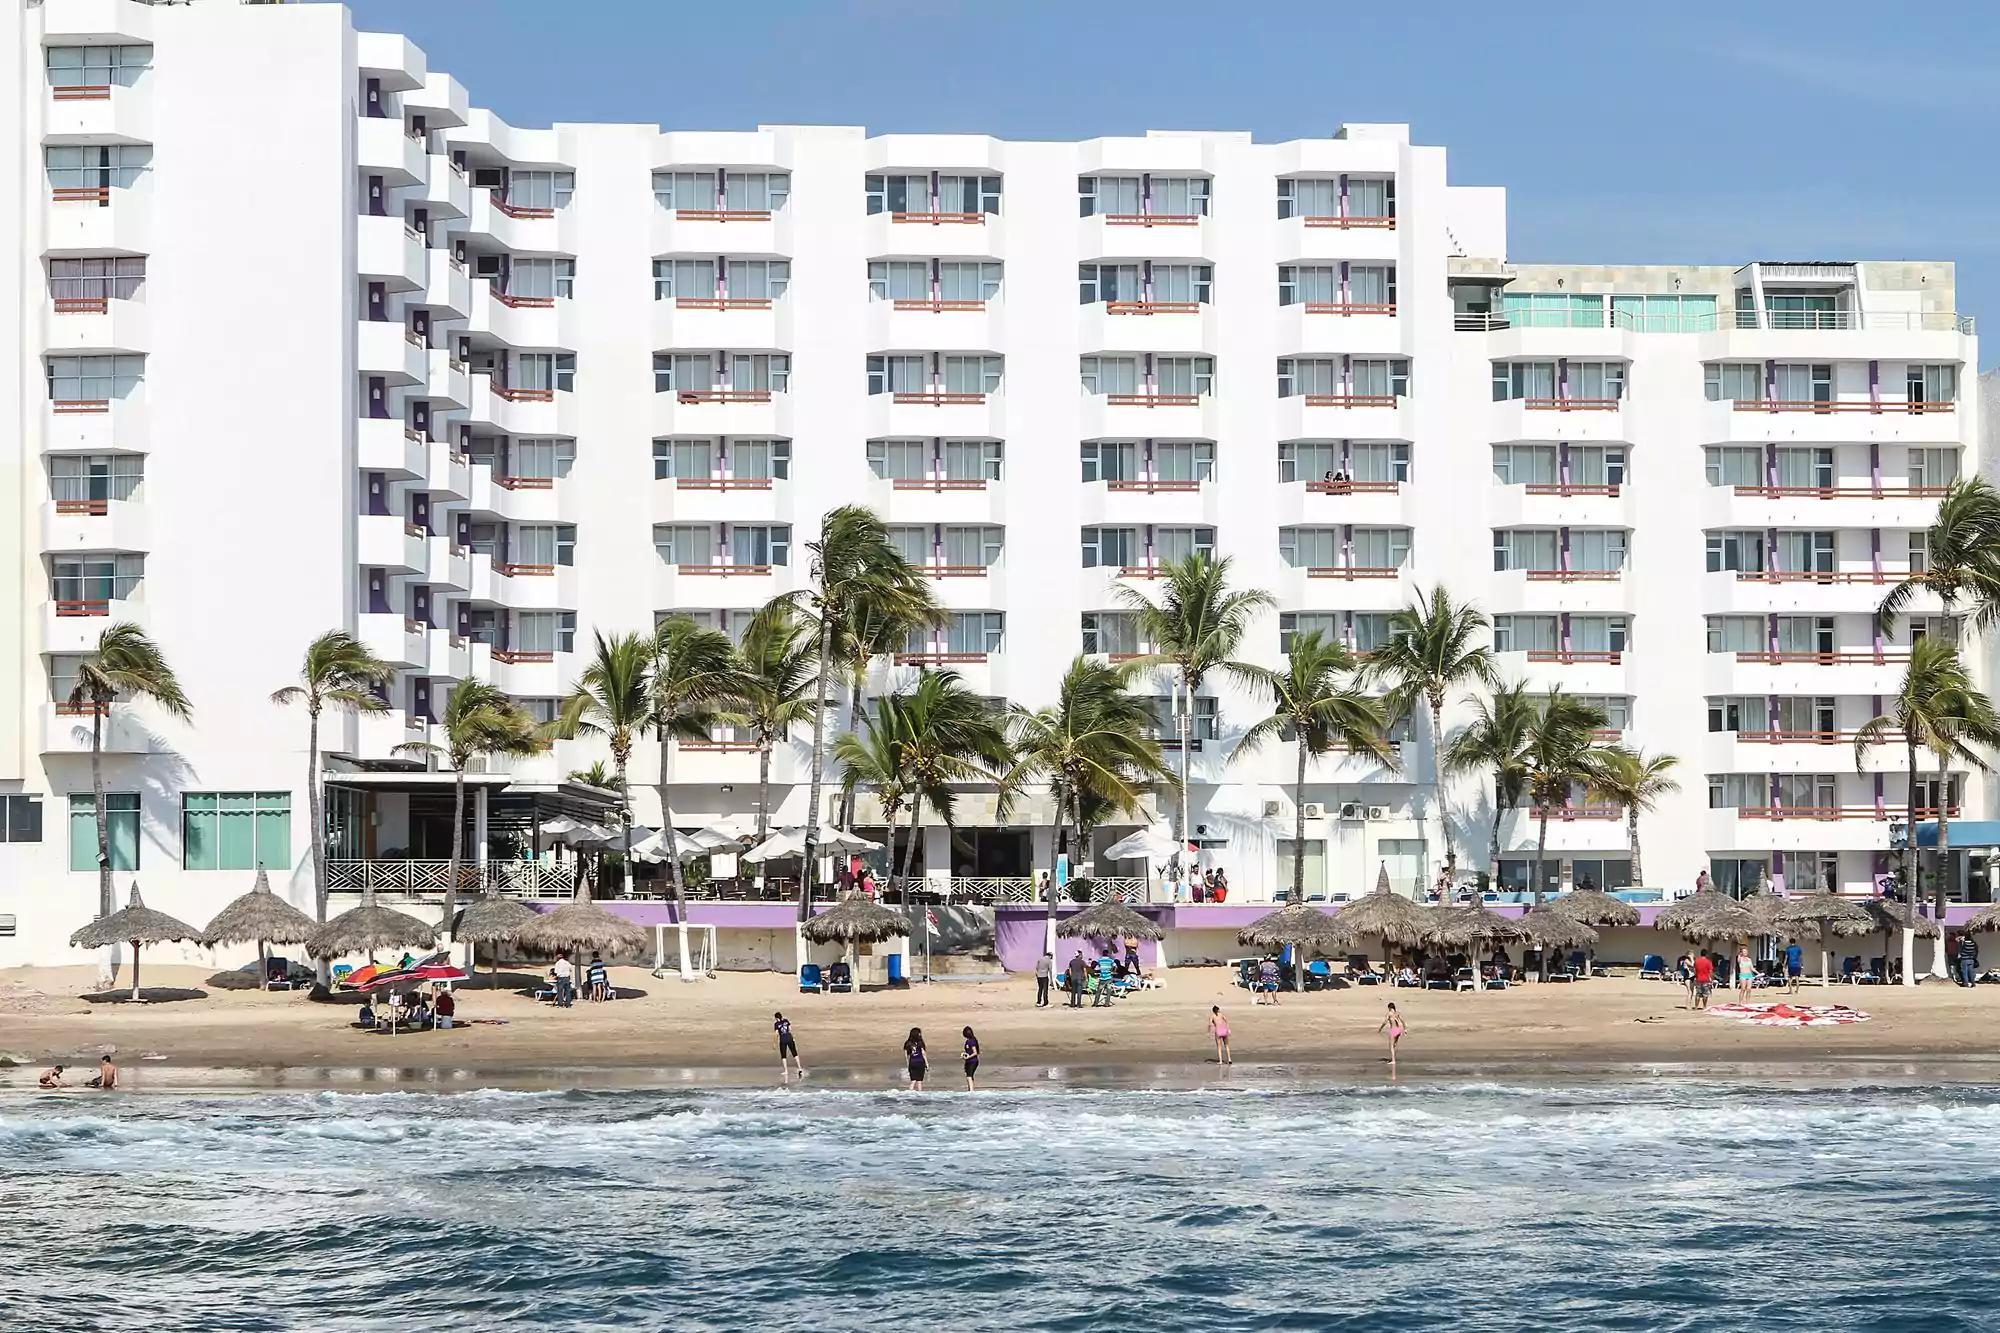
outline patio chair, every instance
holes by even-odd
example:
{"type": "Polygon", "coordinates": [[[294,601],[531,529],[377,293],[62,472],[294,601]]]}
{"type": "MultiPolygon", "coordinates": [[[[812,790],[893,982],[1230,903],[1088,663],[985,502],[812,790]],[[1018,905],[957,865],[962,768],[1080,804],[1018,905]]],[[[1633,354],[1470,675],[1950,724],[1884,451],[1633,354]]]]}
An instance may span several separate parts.
{"type": "Polygon", "coordinates": [[[1641,979],[1665,980],[1666,963],[1662,955],[1646,954],[1643,959],[1639,975],[1641,979]]]}
{"type": "Polygon", "coordinates": [[[1305,986],[1308,991],[1328,989],[1333,985],[1333,974],[1331,966],[1325,959],[1316,959],[1307,964],[1305,982],[1305,986]]]}
{"type": "Polygon", "coordinates": [[[805,963],[800,966],[799,984],[801,993],[825,993],[825,984],[820,965],[812,963],[805,963]]]}
{"type": "Polygon", "coordinates": [[[1574,977],[1588,978],[1591,974],[1586,954],[1582,950],[1571,951],[1568,960],[1567,969],[1574,977]]]}
{"type": "Polygon", "coordinates": [[[1862,956],[1848,956],[1843,958],[1839,980],[1844,983],[1853,984],[1881,984],[1881,978],[1873,969],[1864,967],[1862,956]]]}
{"type": "Polygon", "coordinates": [[[847,962],[837,962],[830,965],[826,975],[826,989],[833,993],[852,993],[855,989],[850,966],[847,962]]]}

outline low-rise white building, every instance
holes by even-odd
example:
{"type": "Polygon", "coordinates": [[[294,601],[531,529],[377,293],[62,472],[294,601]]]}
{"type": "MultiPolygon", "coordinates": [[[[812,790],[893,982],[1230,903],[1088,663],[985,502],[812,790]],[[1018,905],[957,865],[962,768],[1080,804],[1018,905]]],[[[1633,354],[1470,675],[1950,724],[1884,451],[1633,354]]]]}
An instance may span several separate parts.
{"type": "MultiPolygon", "coordinates": [[[[1351,124],[1331,138],[1260,144],[1246,134],[1177,132],[1054,143],[789,125],[713,134],[624,124],[512,128],[395,34],[356,33],[341,6],[43,0],[0,31],[17,200],[0,218],[14,266],[0,500],[18,520],[0,551],[0,593],[19,632],[0,664],[0,963],[56,961],[97,902],[88,727],[64,702],[74,663],[107,624],[130,619],[158,638],[192,699],[191,725],[122,703],[105,722],[114,868],[162,908],[201,923],[265,865],[293,901],[311,904],[303,717],[268,704],[318,632],[344,626],[399,669],[386,714],[327,722],[335,768],[382,767],[398,743],[427,738],[452,680],[483,676],[545,714],[576,678],[592,637],[686,611],[736,632],[752,608],[807,583],[809,542],[830,506],[868,503],[935,578],[951,624],[879,665],[881,690],[920,663],[951,665],[983,694],[1037,706],[1077,652],[1144,652],[1114,587],[1149,588],[1163,560],[1211,550],[1276,599],[1244,653],[1275,666],[1291,633],[1318,628],[1366,653],[1417,589],[1439,583],[1490,611],[1505,675],[1597,698],[1624,741],[1681,756],[1681,791],[1645,819],[1650,882],[1825,877],[1860,892],[1882,868],[1903,783],[1887,750],[1854,769],[1850,733],[1880,708],[1935,604],[1877,635],[1873,608],[1913,561],[1942,487],[1979,469],[1975,342],[1945,261],[1601,267],[1509,263],[1503,190],[1449,184],[1444,149],[1413,144],[1405,125],[1351,124]]],[[[1312,767],[1304,853],[1314,894],[1429,882],[1443,857],[1426,726],[1399,740],[1398,770],[1339,756],[1312,767]]],[[[1221,680],[1196,710],[1190,819],[1242,901],[1279,896],[1290,880],[1292,759],[1287,746],[1231,755],[1261,705],[1221,680]]],[[[1046,820],[1030,808],[1009,825],[973,793],[955,838],[925,837],[925,872],[1004,894],[1051,859],[1046,820]]],[[[449,826],[418,782],[404,794],[332,801],[342,862],[440,859],[449,826]]],[[[722,735],[674,756],[674,813],[686,826],[752,814],[758,756],[722,735]]],[[[1579,800],[1550,824],[1551,880],[1628,883],[1623,814],[1579,800]]],[[[1470,778],[1451,786],[1443,811],[1461,865],[1484,864],[1491,788],[1470,778]]],[[[1537,830],[1527,809],[1500,819],[1503,883],[1525,888],[1537,830]]],[[[516,792],[547,791],[596,755],[582,740],[520,766],[516,792]]],[[[773,814],[803,820],[805,736],[776,757],[773,814]]],[[[632,766],[639,818],[656,811],[657,753],[642,744],[632,766]]],[[[1948,799],[1984,811],[1978,774],[1959,774],[1948,799]]]]}

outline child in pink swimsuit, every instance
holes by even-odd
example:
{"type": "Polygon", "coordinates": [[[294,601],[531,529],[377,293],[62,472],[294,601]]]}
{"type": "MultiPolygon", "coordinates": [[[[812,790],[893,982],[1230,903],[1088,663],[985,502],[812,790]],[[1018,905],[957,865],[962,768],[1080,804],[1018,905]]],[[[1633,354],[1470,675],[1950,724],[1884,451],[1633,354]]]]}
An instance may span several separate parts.
{"type": "Polygon", "coordinates": [[[1230,1030],[1227,1021],[1221,1014],[1219,1006],[1212,1006],[1208,1024],[1210,1032],[1216,1044],[1218,1063],[1226,1065],[1232,1063],[1229,1046],[1230,1030]]]}
{"type": "Polygon", "coordinates": [[[1396,1071],[1397,1046],[1399,1039],[1406,1032],[1406,1027],[1394,1001],[1387,1004],[1387,1014],[1377,1033],[1386,1032],[1389,1039],[1389,1061],[1392,1074],[1396,1071]]]}

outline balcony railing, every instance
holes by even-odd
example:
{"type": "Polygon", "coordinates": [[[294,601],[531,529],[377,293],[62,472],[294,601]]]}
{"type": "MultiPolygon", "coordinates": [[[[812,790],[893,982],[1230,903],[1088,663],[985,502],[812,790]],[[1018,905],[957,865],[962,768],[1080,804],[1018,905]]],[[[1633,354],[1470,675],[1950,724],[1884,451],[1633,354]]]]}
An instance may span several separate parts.
{"type": "Polygon", "coordinates": [[[106,413],[110,408],[109,399],[52,399],[51,408],[54,413],[64,415],[106,413]]]}
{"type": "Polygon", "coordinates": [[[1155,407],[1172,406],[1197,406],[1201,396],[1194,393],[1110,393],[1104,395],[1107,406],[1155,407]]]}
{"type": "Polygon", "coordinates": [[[1402,571],[1401,566],[1364,566],[1343,565],[1339,566],[1312,566],[1307,568],[1307,577],[1351,580],[1377,580],[1398,578],[1402,571]]]}
{"type": "Polygon", "coordinates": [[[1525,571],[1527,581],[1568,583],[1585,582],[1604,582],[1617,581],[1622,578],[1622,569],[1529,569],[1525,571]]]}
{"type": "Polygon", "coordinates": [[[530,490],[551,490],[554,486],[554,478],[545,477],[500,476],[494,479],[494,484],[509,491],[530,490]]]}
{"type": "Polygon", "coordinates": [[[530,563],[497,563],[492,566],[495,573],[510,577],[553,577],[556,567],[552,564],[530,563]]]}
{"type": "Polygon", "coordinates": [[[1485,332],[1509,329],[1612,329],[1643,333],[1712,332],[1733,329],[1767,329],[1775,331],[1941,331],[1971,335],[1976,329],[1974,317],[1946,311],[1902,312],[1814,311],[1752,311],[1647,313],[1605,309],[1597,307],[1454,313],[1454,326],[1458,331],[1485,332]]]}
{"type": "MultiPolygon", "coordinates": [[[[1821,745],[1851,745],[1864,734],[1851,730],[1738,730],[1734,734],[1738,743],[1774,745],[1806,744],[1821,745]]],[[[1885,737],[1871,742],[1877,744],[1888,743],[1885,737]]]]}
{"type": "Polygon", "coordinates": [[[1127,565],[1119,566],[1119,578],[1156,579],[1164,576],[1166,565],[1158,563],[1143,563],[1136,565],[1127,565]]]}
{"type": "Polygon", "coordinates": [[[1613,804],[1567,804],[1562,806],[1547,807],[1523,806],[1515,807],[1531,820],[1539,820],[1545,814],[1551,822],[1564,822],[1620,819],[1624,814],[1624,807],[1613,804]]]}
{"type": "Polygon", "coordinates": [[[57,716],[76,717],[109,716],[111,706],[93,701],[70,702],[67,698],[55,701],[54,711],[57,716]]]}
{"type": "MultiPolygon", "coordinates": [[[[1838,821],[1850,820],[1889,821],[1908,822],[1905,807],[1866,805],[1806,806],[1788,805],[1770,806],[1738,807],[1736,813],[1742,819],[1777,821],[1792,820],[1838,821]]],[[[1939,817],[1940,810],[1933,807],[1917,807],[1914,813],[1919,819],[1939,817]]],[[[1943,812],[1951,818],[1959,817],[1959,807],[1951,806],[1943,812]]]]}
{"type": "Polygon", "coordinates": [[[734,310],[769,310],[772,306],[771,298],[745,297],[688,297],[675,297],[676,309],[725,311],[734,310]]]}
{"type": "Polygon", "coordinates": [[[712,221],[717,222],[770,221],[773,215],[770,210],[742,209],[723,209],[677,208],[674,213],[677,221],[712,221]]]}
{"type": "Polygon", "coordinates": [[[928,577],[937,578],[982,577],[989,575],[992,571],[991,565],[982,564],[927,563],[916,566],[917,570],[928,577]]]}
{"type": "Polygon", "coordinates": [[[1526,410],[1567,412],[1576,411],[1618,411],[1623,401],[1618,398],[1557,396],[1553,397],[1531,397],[1518,400],[1526,410]]]}
{"type": "Polygon", "coordinates": [[[677,391],[677,399],[681,404],[770,402],[773,392],[768,389],[691,389],[677,391]]]}
{"type": "Polygon", "coordinates": [[[1107,481],[1106,486],[1108,491],[1119,492],[1159,493],[1166,492],[1198,492],[1203,484],[1197,480],[1129,479],[1107,481]]]}
{"type": "Polygon", "coordinates": [[[1565,665],[1592,664],[1621,665],[1623,650],[1539,649],[1530,649],[1526,655],[1529,663],[1565,665]]]}
{"type": "MultiPolygon", "coordinates": [[[[450,861],[443,859],[402,860],[340,859],[326,861],[329,892],[351,893],[369,889],[412,896],[442,895],[450,882],[450,861]]],[[[566,901],[575,894],[575,862],[490,860],[483,866],[467,859],[459,864],[460,892],[488,890],[507,897],[566,901]]]]}
{"type": "Polygon", "coordinates": [[[942,313],[949,312],[972,312],[983,311],[987,304],[984,300],[973,299],[917,298],[894,298],[892,307],[898,311],[942,313]]]}
{"type": "Polygon", "coordinates": [[[108,298],[103,296],[53,297],[53,308],[55,313],[62,314],[88,313],[101,314],[108,312],[108,298]]]}
{"type": "Polygon", "coordinates": [[[510,665],[552,663],[555,655],[553,650],[530,650],[494,649],[491,654],[492,660],[510,665]]]}
{"type": "Polygon", "coordinates": [[[1358,394],[1354,393],[1336,394],[1315,394],[1309,393],[1303,396],[1307,406],[1316,407],[1377,408],[1398,406],[1398,396],[1391,394],[1358,394]]]}
{"type": "Polygon", "coordinates": [[[678,574],[720,577],[732,577],[766,575],[772,574],[773,566],[769,564],[711,564],[678,564],[674,566],[678,574]]]}
{"type": "Polygon", "coordinates": [[[494,195],[492,199],[493,207],[505,216],[516,219],[545,219],[554,217],[554,208],[548,207],[519,205],[511,203],[499,195],[494,195]]]}
{"type": "Polygon", "coordinates": [[[935,492],[959,490],[986,490],[990,484],[987,478],[960,479],[942,478],[894,478],[891,483],[894,490],[925,490],[935,492]]]}
{"type": "Polygon", "coordinates": [[[677,744],[681,751],[691,753],[697,752],[708,753],[746,753],[759,751],[760,745],[755,741],[710,739],[679,740],[677,744]]]}
{"type": "Polygon", "coordinates": [[[494,299],[508,308],[521,309],[549,309],[555,306],[555,298],[551,296],[534,296],[516,295],[496,290],[493,294],[494,299]]]}
{"type": "Polygon", "coordinates": [[[1927,415],[1954,412],[1957,406],[1955,401],[1862,400],[1805,400],[1737,399],[1732,401],[1732,410],[1740,412],[1832,414],[1836,413],[1895,414],[1927,415]]]}
{"type": "Polygon", "coordinates": [[[773,483],[772,478],[766,477],[682,477],[675,480],[676,489],[697,490],[730,491],[771,490],[773,483]]]}
{"type": "Polygon", "coordinates": [[[1328,314],[1344,316],[1379,315],[1394,316],[1397,312],[1397,306],[1393,303],[1367,302],[1305,302],[1304,307],[1307,314],[1328,314]]]}
{"type": "Polygon", "coordinates": [[[894,654],[893,659],[897,665],[924,665],[928,666],[974,664],[983,664],[989,660],[990,654],[983,652],[924,651],[920,652],[901,652],[894,654]]]}
{"type": "Polygon", "coordinates": [[[1736,498],[1792,499],[1797,498],[1821,500],[1854,499],[1928,499],[1941,498],[1949,492],[1949,486],[1936,485],[1889,487],[1877,486],[1825,487],[1772,485],[1738,485],[1733,488],[1736,498]]]}
{"type": "Polygon", "coordinates": [[[1768,583],[1807,583],[1827,585],[1846,584],[1866,584],[1881,585],[1900,580],[1908,576],[1908,570],[1852,570],[1840,571],[1742,570],[1736,572],[1737,582],[1768,583]]]}
{"type": "Polygon", "coordinates": [[[1334,495],[1369,494],[1399,494],[1400,483],[1396,481],[1345,481],[1320,479],[1306,482],[1307,492],[1334,495]]]}
{"type": "Polygon", "coordinates": [[[1304,226],[1311,228],[1361,229],[1394,229],[1397,219],[1393,216],[1363,215],[1302,215],[1304,226]]]}
{"type": "Polygon", "coordinates": [[[60,515],[73,515],[104,516],[108,514],[108,499],[57,499],[55,503],[55,510],[60,515]]]}
{"type": "Polygon", "coordinates": [[[58,203],[91,203],[103,205],[110,201],[110,186],[81,186],[79,187],[52,187],[51,196],[52,201],[58,203]]]}
{"type": "Polygon", "coordinates": [[[1112,315],[1148,316],[1167,314],[1193,314],[1201,312],[1201,303],[1192,301],[1107,301],[1106,313],[1112,315]]]}
{"type": "Polygon", "coordinates": [[[1526,494],[1532,496],[1552,496],[1566,498],[1593,496],[1618,497],[1621,493],[1621,484],[1558,483],[1527,483],[1524,488],[1526,494]]]}
{"type": "Polygon", "coordinates": [[[51,87],[52,101],[108,100],[111,96],[111,85],[57,85],[51,87]]]}
{"type": "Polygon", "coordinates": [[[1204,215],[1196,214],[1133,213],[1129,214],[1099,214],[1105,224],[1110,225],[1151,227],[1156,226],[1191,226],[1200,224],[1204,215]]]}
{"type": "Polygon", "coordinates": [[[980,405],[987,401],[986,392],[963,391],[925,390],[921,391],[896,391],[893,395],[893,402],[900,405],[946,406],[951,405],[980,405]]]}
{"type": "Polygon", "coordinates": [[[1909,650],[1874,650],[1810,651],[1740,650],[1735,653],[1736,661],[1740,664],[1791,665],[1887,665],[1907,662],[1910,658],[1909,650]]]}
{"type": "Polygon", "coordinates": [[[495,396],[510,402],[554,402],[554,390],[547,388],[516,388],[505,386],[494,386],[492,390],[495,396]]]}
{"type": "Polygon", "coordinates": [[[109,615],[109,601],[104,599],[58,599],[55,603],[55,614],[59,617],[104,617],[109,615]]]}
{"type": "Polygon", "coordinates": [[[986,214],[982,212],[895,212],[890,215],[893,222],[938,225],[952,224],[983,225],[986,220],[986,214]]]}

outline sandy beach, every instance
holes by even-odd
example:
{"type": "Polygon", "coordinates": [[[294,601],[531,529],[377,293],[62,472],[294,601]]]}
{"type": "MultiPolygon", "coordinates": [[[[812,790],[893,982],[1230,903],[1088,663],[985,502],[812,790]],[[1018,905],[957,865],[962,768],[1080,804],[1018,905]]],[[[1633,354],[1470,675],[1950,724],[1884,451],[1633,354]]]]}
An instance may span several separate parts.
{"type": "MultiPolygon", "coordinates": [[[[54,1060],[81,1067],[114,1048],[135,1087],[232,1076],[252,1082],[353,1078],[359,1070],[507,1084],[694,1079],[755,1083],[775,1080],[772,1011],[790,1016],[807,1062],[823,1079],[890,1083],[908,1027],[922,1025],[940,1057],[955,1051],[959,1027],[969,1024],[980,1033],[986,1077],[1013,1082],[1085,1066],[1121,1081],[1184,1078],[1213,1062],[1204,1024],[1211,1003],[1224,1006],[1239,1064],[1379,1074],[1383,1047],[1377,1029],[1386,999],[1395,998],[1410,1025],[1400,1057],[1403,1076],[1488,1072],[1524,1077],[1644,1068],[1808,1068],[1852,1059],[1894,1076],[1902,1065],[1949,1065],[1964,1079],[2000,1078],[1992,1032],[2000,1007],[2000,988],[1806,986],[1803,1003],[1844,1003],[1869,1012],[1869,1022],[1826,1028],[1767,1028],[1691,1012],[1679,986],[1622,977],[1473,994],[1361,988],[1284,997],[1278,1006],[1254,1006],[1221,968],[1170,971],[1164,987],[1099,1009],[1034,1008],[1032,979],[931,985],[853,995],[801,995],[782,974],[726,974],[695,985],[620,968],[613,978],[635,998],[558,1010],[505,987],[461,986],[458,1030],[387,1037],[354,1030],[351,1007],[311,1002],[304,992],[234,992],[202,988],[203,969],[166,966],[146,969],[147,992],[202,990],[201,997],[134,1005],[81,999],[95,981],[91,967],[0,972],[0,1054],[30,1069],[54,1060]]],[[[26,1083],[25,1070],[0,1072],[0,1087],[26,1083]]]]}

